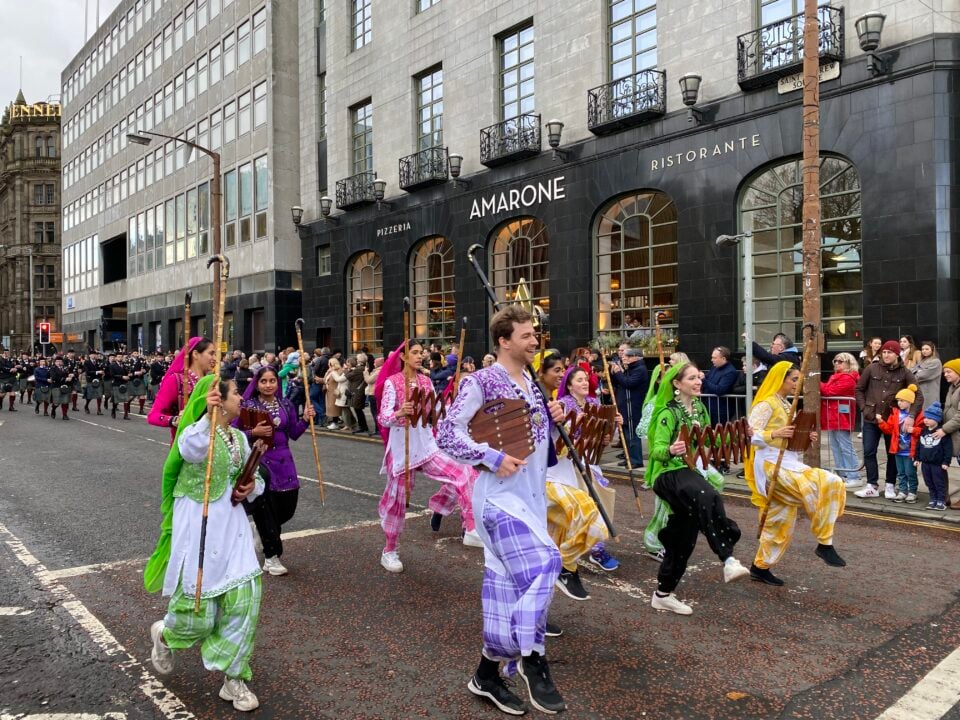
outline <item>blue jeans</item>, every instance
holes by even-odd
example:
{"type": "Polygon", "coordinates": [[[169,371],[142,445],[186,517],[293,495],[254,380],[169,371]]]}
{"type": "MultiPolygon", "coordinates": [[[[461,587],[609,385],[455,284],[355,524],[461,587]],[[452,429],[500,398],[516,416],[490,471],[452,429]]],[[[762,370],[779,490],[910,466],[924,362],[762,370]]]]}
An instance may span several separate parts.
{"type": "Polygon", "coordinates": [[[326,409],[325,400],[326,396],[323,385],[315,383],[310,385],[310,400],[316,415],[316,423],[322,424],[325,417],[326,409]]]}
{"type": "Polygon", "coordinates": [[[895,456],[897,475],[897,486],[899,491],[907,494],[911,493],[916,494],[918,487],[918,479],[916,469],[913,464],[913,460],[907,455],[901,455],[899,454],[895,456]]]}
{"type": "Polygon", "coordinates": [[[623,430],[625,434],[630,462],[633,468],[639,468],[643,466],[642,440],[636,435],[636,427],[629,428],[626,417],[625,420],[623,430]]]}
{"type": "Polygon", "coordinates": [[[860,461],[853,447],[850,431],[842,430],[834,430],[828,432],[830,450],[835,471],[847,480],[857,480],[859,476],[860,461]]]}
{"type": "Polygon", "coordinates": [[[862,436],[864,452],[864,461],[867,483],[875,487],[879,487],[879,472],[877,460],[877,454],[881,437],[883,438],[884,446],[887,451],[887,462],[885,476],[885,482],[895,486],[897,474],[896,464],[894,458],[889,452],[889,439],[880,429],[875,422],[864,421],[862,429],[862,436]]]}

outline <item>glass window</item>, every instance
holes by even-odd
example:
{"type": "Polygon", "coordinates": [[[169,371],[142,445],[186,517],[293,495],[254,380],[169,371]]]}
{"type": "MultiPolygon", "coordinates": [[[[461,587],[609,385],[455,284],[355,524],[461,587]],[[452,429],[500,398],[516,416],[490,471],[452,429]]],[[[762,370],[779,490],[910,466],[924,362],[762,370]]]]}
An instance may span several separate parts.
{"type": "Polygon", "coordinates": [[[439,236],[425,239],[417,244],[410,258],[409,277],[411,304],[411,336],[443,345],[451,344],[455,341],[456,325],[454,294],[454,268],[453,245],[448,239],[439,236]]]}
{"type": "Polygon", "coordinates": [[[803,5],[801,0],[758,0],[759,4],[759,24],[763,26],[803,13],[803,5]]]}
{"type": "Polygon", "coordinates": [[[211,86],[219,82],[221,78],[221,48],[219,43],[210,50],[209,55],[210,69],[209,67],[210,76],[209,81],[211,86]]]}
{"type": "Polygon", "coordinates": [[[372,41],[372,0],[352,0],[352,27],[353,49],[359,49],[372,41]]]}
{"type": "Polygon", "coordinates": [[[678,227],[676,206],[663,192],[647,191],[628,194],[610,202],[602,210],[594,232],[596,281],[595,327],[596,333],[613,333],[639,340],[652,336],[657,315],[666,339],[675,336],[677,325],[678,291],[678,227]]]}
{"type": "Polygon", "coordinates": [[[209,185],[205,183],[198,187],[198,214],[199,236],[199,254],[204,257],[209,251],[210,209],[210,198],[209,185]]]}
{"type": "Polygon", "coordinates": [[[437,68],[420,76],[417,80],[417,111],[418,135],[417,150],[423,150],[443,146],[442,124],[443,110],[443,73],[442,68],[437,68]]]}
{"type": "Polygon", "coordinates": [[[491,283],[500,302],[510,302],[520,297],[530,297],[528,306],[536,315],[549,314],[549,236],[545,225],[541,220],[531,217],[511,219],[502,224],[491,233],[490,253],[491,283]],[[526,295],[520,290],[522,280],[526,295]]]}
{"type": "Polygon", "coordinates": [[[233,72],[236,66],[236,52],[235,37],[233,33],[229,33],[224,39],[222,43],[223,53],[223,75],[226,76],[233,72]]]}
{"type": "Polygon", "coordinates": [[[164,266],[164,248],[166,240],[164,230],[164,206],[161,204],[156,206],[154,210],[155,222],[155,267],[159,269],[164,266]]]}
{"type": "Polygon", "coordinates": [[[251,220],[250,216],[253,208],[253,188],[252,167],[250,163],[245,163],[239,167],[239,204],[240,226],[240,242],[246,242],[251,240],[251,220]]]}
{"type": "Polygon", "coordinates": [[[383,279],[381,258],[376,253],[369,251],[356,256],[348,265],[346,281],[348,316],[348,342],[353,353],[365,347],[374,354],[380,354],[382,350],[383,324],[383,279]]]}
{"type": "Polygon", "coordinates": [[[172,82],[166,84],[164,91],[164,116],[170,119],[173,115],[174,110],[173,99],[174,92],[173,91],[174,85],[172,82]]]}
{"type": "Polygon", "coordinates": [[[206,26],[208,18],[208,13],[207,0],[197,0],[196,23],[197,32],[206,26]]]}
{"type": "Polygon", "coordinates": [[[235,170],[230,170],[224,175],[223,190],[223,197],[224,217],[226,224],[225,232],[226,240],[226,247],[233,247],[236,243],[236,232],[235,221],[237,217],[237,174],[235,170]]]}
{"type": "Polygon", "coordinates": [[[176,195],[175,201],[176,205],[176,262],[182,262],[186,257],[186,198],[184,194],[176,195]]]}
{"type": "Polygon", "coordinates": [[[165,206],[165,226],[166,230],[165,239],[165,265],[174,265],[175,259],[175,204],[173,200],[167,200],[165,206]]]}
{"type": "Polygon", "coordinates": [[[210,119],[210,124],[211,128],[210,135],[210,148],[215,149],[220,148],[222,141],[222,114],[219,109],[211,114],[210,119]]]}
{"type": "Polygon", "coordinates": [[[251,94],[249,91],[240,95],[238,99],[237,120],[238,127],[237,131],[238,137],[250,132],[251,126],[251,94]]]}
{"type": "Polygon", "coordinates": [[[184,104],[184,73],[180,73],[175,77],[174,84],[174,109],[178,111],[182,109],[184,104]]]}
{"type": "Polygon", "coordinates": [[[331,249],[329,245],[325,245],[323,246],[318,246],[316,251],[317,263],[317,275],[321,277],[325,276],[329,276],[332,274],[331,249]]]}
{"type": "Polygon", "coordinates": [[[224,143],[232,142],[236,137],[236,103],[232,101],[226,104],[223,111],[224,119],[224,143]]]}
{"type": "Polygon", "coordinates": [[[196,66],[192,64],[185,69],[185,98],[186,102],[190,102],[194,100],[196,96],[196,66]]]}
{"type": "Polygon", "coordinates": [[[655,68],[657,64],[656,2],[649,0],[609,0],[608,20],[609,68],[611,81],[632,76],[644,70],[655,68]]]}
{"type": "Polygon", "coordinates": [[[437,4],[441,0],[418,0],[417,7],[417,12],[422,12],[437,4]]]}
{"type": "Polygon", "coordinates": [[[267,236],[267,210],[269,202],[269,176],[267,156],[264,155],[255,159],[254,163],[255,185],[255,238],[260,239],[267,236]]]}
{"type": "Polygon", "coordinates": [[[237,31],[237,57],[238,65],[241,65],[249,60],[251,56],[251,22],[248,20],[240,24],[237,31]]]}
{"type": "Polygon", "coordinates": [[[257,54],[265,49],[267,40],[266,29],[266,7],[262,8],[253,15],[253,54],[257,54]]]}
{"type": "Polygon", "coordinates": [[[194,36],[195,28],[195,4],[191,2],[186,5],[185,12],[185,39],[189,40],[194,36]]]}
{"type": "MultiPolygon", "coordinates": [[[[802,316],[802,183],[802,163],[798,158],[767,169],[748,183],[740,198],[740,223],[743,232],[752,232],[753,240],[754,307],[756,340],[762,344],[771,341],[775,333],[782,332],[793,338],[801,338],[802,316]]],[[[861,199],[859,175],[854,165],[841,158],[822,157],[820,163],[821,223],[821,292],[823,331],[831,347],[839,349],[858,349],[862,346],[863,332],[861,199]]]]}
{"type": "Polygon", "coordinates": [[[163,31],[163,46],[164,48],[163,59],[166,60],[172,57],[173,49],[173,29],[172,24],[168,24],[163,31]]]}
{"type": "Polygon", "coordinates": [[[255,86],[253,91],[254,99],[254,108],[253,112],[254,120],[254,127],[258,127],[266,123],[267,109],[267,100],[266,83],[265,81],[255,86]]]}
{"type": "Polygon", "coordinates": [[[182,47],[184,36],[183,29],[183,15],[182,13],[175,16],[173,25],[174,29],[174,33],[173,50],[178,50],[182,47]]]}
{"type": "Polygon", "coordinates": [[[198,96],[206,92],[208,85],[208,59],[206,53],[197,59],[196,70],[196,93],[198,96]]]}
{"type": "Polygon", "coordinates": [[[534,111],[534,30],[532,24],[500,38],[500,55],[501,120],[507,120],[534,111]]]}
{"type": "Polygon", "coordinates": [[[373,172],[373,128],[372,101],[367,101],[363,104],[355,107],[351,110],[352,120],[352,132],[353,174],[365,172],[373,172]]]}
{"type": "Polygon", "coordinates": [[[38,184],[33,185],[34,193],[34,204],[39,205],[44,204],[44,188],[43,184],[38,184]]]}
{"type": "Polygon", "coordinates": [[[187,259],[194,258],[197,256],[198,247],[197,243],[198,239],[197,235],[198,231],[198,193],[197,189],[189,189],[186,194],[186,222],[187,244],[187,259]]]}

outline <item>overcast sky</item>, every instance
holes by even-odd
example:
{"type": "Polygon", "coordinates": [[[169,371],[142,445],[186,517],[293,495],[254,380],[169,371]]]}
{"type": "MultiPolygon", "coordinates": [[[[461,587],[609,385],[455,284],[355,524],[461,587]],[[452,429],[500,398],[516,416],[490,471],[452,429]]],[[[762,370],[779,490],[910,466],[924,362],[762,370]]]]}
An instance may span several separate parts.
{"type": "MultiPolygon", "coordinates": [[[[61,72],[95,30],[95,17],[97,0],[0,0],[0,48],[4,49],[0,57],[0,108],[4,108],[15,99],[21,84],[19,66],[21,55],[23,64],[22,90],[28,103],[45,101],[51,96],[59,96],[61,72]],[[89,29],[84,33],[85,2],[89,2],[89,29]]],[[[99,0],[101,23],[118,6],[120,0],[99,0]]]]}

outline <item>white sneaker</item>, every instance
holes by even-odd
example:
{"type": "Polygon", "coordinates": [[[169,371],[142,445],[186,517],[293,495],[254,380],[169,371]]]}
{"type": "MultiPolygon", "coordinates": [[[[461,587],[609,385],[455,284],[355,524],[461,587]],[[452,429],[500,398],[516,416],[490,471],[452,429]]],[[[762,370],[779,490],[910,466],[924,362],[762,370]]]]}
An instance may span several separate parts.
{"type": "Polygon", "coordinates": [[[892,497],[893,502],[898,503],[902,503],[907,498],[906,494],[899,490],[893,498],[892,497]]]}
{"type": "Polygon", "coordinates": [[[852,489],[857,488],[863,485],[864,481],[858,478],[856,479],[848,479],[844,481],[845,488],[849,490],[852,489]]]}
{"type": "Polygon", "coordinates": [[[470,547],[483,547],[483,543],[478,533],[474,530],[464,531],[463,540],[463,545],[470,547]]]}
{"type": "Polygon", "coordinates": [[[162,632],[165,626],[163,620],[158,620],[150,627],[150,633],[153,644],[151,652],[151,662],[158,673],[165,675],[171,673],[174,668],[174,659],[172,651],[164,642],[162,636],[162,632]]]}
{"type": "Polygon", "coordinates": [[[897,491],[894,485],[887,483],[885,487],[884,494],[885,499],[894,500],[897,496],[897,491]]]}
{"type": "Polygon", "coordinates": [[[287,568],[280,562],[279,557],[271,557],[264,560],[263,570],[271,575],[280,576],[287,574],[288,572],[287,568]]]}
{"type": "Polygon", "coordinates": [[[880,494],[876,486],[871,485],[867,484],[864,488],[855,492],[854,495],[861,498],[872,498],[879,497],[880,494]]]}
{"type": "Polygon", "coordinates": [[[916,493],[908,493],[905,498],[905,502],[909,504],[913,504],[917,502],[917,497],[916,493]]]}
{"type": "Polygon", "coordinates": [[[381,564],[388,572],[397,573],[403,572],[403,565],[399,558],[398,552],[394,551],[389,552],[383,552],[381,558],[381,564]]]}
{"type": "Polygon", "coordinates": [[[661,597],[654,591],[651,604],[654,609],[660,611],[669,611],[681,615],[691,615],[693,611],[689,606],[677,599],[674,593],[670,593],[667,597],[661,597]]]}
{"type": "Polygon", "coordinates": [[[260,705],[257,697],[246,685],[242,679],[232,679],[225,677],[223,685],[219,692],[219,697],[224,700],[232,703],[234,708],[239,711],[248,712],[257,709],[260,705]]]}
{"type": "Polygon", "coordinates": [[[263,550],[262,542],[260,536],[253,518],[248,519],[251,530],[254,547],[256,552],[262,552],[263,550]]]}
{"type": "Polygon", "coordinates": [[[742,565],[736,558],[731,557],[724,563],[723,570],[724,582],[727,583],[735,581],[749,575],[749,570],[742,565]]]}

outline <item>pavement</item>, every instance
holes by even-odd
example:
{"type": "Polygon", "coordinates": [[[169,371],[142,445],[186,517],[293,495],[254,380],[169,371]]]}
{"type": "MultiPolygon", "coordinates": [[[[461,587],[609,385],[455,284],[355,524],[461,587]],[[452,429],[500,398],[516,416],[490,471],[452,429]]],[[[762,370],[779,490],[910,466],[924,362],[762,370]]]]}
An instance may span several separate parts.
{"type": "MultiPolygon", "coordinates": [[[[808,523],[801,518],[793,546],[777,569],[787,586],[774,588],[747,581],[725,586],[719,562],[700,541],[677,594],[695,609],[690,618],[654,612],[649,606],[658,566],[644,555],[641,534],[645,523],[626,484],[617,483],[619,541],[608,545],[622,566],[612,574],[585,565],[581,572],[592,600],[579,603],[557,593],[550,614],[565,634],[547,643],[553,676],[569,707],[566,718],[834,718],[899,720],[960,719],[960,528],[950,517],[932,518],[884,501],[850,501],[834,540],[849,567],[829,568],[816,557],[808,523]]],[[[221,679],[203,669],[196,649],[177,653],[177,669],[170,677],[158,677],[149,661],[149,624],[163,616],[165,600],[142,590],[142,566],[157,536],[160,470],[170,436],[137,416],[128,421],[79,414],[67,424],[24,412],[0,415],[0,650],[0,719],[15,718],[225,718],[239,715],[216,695],[221,679]]],[[[309,435],[293,445],[303,483],[297,515],[285,529],[287,577],[266,576],[251,686],[261,699],[258,718],[502,718],[464,688],[479,657],[482,551],[461,545],[458,517],[446,518],[439,533],[431,533],[425,505],[433,487],[420,478],[399,550],[407,570],[391,576],[378,565],[383,539],[376,518],[382,445],[324,431],[318,439],[327,501],[321,506],[309,435]]],[[[730,477],[726,510],[745,530],[736,555],[747,565],[755,550],[756,512],[730,477]]],[[[648,518],[653,494],[643,491],[640,501],[648,518]]]]}

